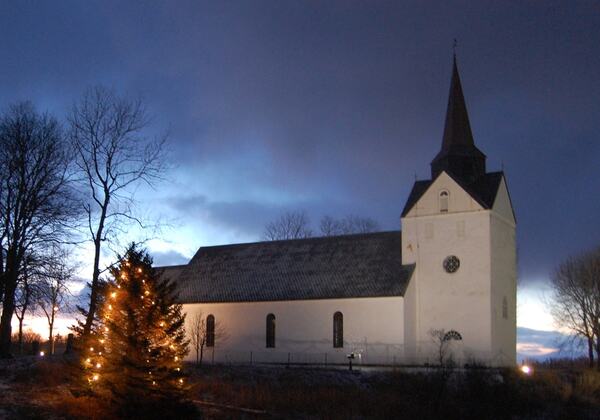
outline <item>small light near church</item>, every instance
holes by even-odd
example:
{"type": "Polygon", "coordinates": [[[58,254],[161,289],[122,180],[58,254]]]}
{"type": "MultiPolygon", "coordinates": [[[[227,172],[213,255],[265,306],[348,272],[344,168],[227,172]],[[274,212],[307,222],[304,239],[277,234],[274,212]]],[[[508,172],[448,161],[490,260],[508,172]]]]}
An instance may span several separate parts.
{"type": "Polygon", "coordinates": [[[44,351],[40,351],[40,356],[42,356],[42,358],[45,354],[45,352],[44,351]]]}
{"type": "Polygon", "coordinates": [[[526,365],[522,365],[520,368],[521,372],[525,374],[526,375],[531,375],[533,373],[533,369],[530,366],[526,365]]]}

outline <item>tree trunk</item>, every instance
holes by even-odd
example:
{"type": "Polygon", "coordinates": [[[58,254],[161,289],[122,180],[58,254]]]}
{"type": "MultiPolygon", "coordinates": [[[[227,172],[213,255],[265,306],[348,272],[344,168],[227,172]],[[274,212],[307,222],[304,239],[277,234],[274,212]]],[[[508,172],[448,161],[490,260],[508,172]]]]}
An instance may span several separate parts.
{"type": "Polygon", "coordinates": [[[49,324],[49,354],[52,355],[54,354],[54,340],[53,333],[54,315],[54,311],[52,311],[51,320],[49,324]]]}
{"type": "Polygon", "coordinates": [[[589,367],[592,368],[594,367],[594,347],[593,338],[591,337],[587,337],[588,345],[588,353],[589,363],[589,367]]]}
{"type": "Polygon", "coordinates": [[[83,336],[88,336],[91,330],[95,315],[98,297],[98,287],[100,272],[99,265],[102,237],[104,225],[106,219],[107,211],[110,200],[109,192],[105,189],[105,197],[101,211],[99,223],[94,240],[94,260],[93,275],[91,285],[90,300],[90,304],[83,331],[83,336]]]}
{"type": "Polygon", "coordinates": [[[600,370],[600,336],[597,336],[596,339],[596,367],[599,372],[600,370]]]}
{"type": "Polygon", "coordinates": [[[11,357],[11,337],[12,331],[11,324],[12,318],[15,308],[15,294],[17,283],[17,274],[16,270],[9,269],[5,276],[5,291],[3,303],[3,310],[0,319],[0,358],[7,358],[11,357]]]}
{"type": "Polygon", "coordinates": [[[200,349],[200,360],[199,364],[201,365],[203,360],[203,347],[205,346],[201,346],[200,349]]]}
{"type": "Polygon", "coordinates": [[[23,355],[23,323],[24,317],[20,317],[19,319],[18,317],[19,322],[18,339],[19,354],[22,355],[23,355]]]}

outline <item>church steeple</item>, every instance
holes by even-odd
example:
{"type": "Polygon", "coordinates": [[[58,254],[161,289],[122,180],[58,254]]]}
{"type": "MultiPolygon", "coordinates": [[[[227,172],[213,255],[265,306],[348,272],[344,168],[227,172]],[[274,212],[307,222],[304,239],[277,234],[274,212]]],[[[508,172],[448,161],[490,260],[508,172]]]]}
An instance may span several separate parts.
{"type": "Polygon", "coordinates": [[[480,176],[485,174],[485,155],[475,146],[469,120],[456,61],[456,54],[453,58],[453,68],[443,137],[441,150],[431,163],[432,179],[444,170],[468,183],[474,182],[480,176]]]}

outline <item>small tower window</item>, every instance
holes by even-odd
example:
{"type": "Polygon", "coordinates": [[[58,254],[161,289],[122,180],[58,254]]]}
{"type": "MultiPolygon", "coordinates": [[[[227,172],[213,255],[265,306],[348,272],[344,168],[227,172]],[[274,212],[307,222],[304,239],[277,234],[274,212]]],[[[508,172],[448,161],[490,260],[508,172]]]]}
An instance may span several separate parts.
{"type": "Polygon", "coordinates": [[[266,347],[269,348],[274,348],[275,346],[275,315],[273,314],[268,314],[266,320],[266,347]]]}
{"type": "Polygon", "coordinates": [[[215,343],[215,317],[211,314],[207,316],[206,321],[206,346],[209,347],[214,347],[215,343]]]}
{"type": "Polygon", "coordinates": [[[333,348],[343,348],[343,314],[339,311],[334,314],[333,319],[333,348]]]}
{"type": "Polygon", "coordinates": [[[503,297],[502,306],[502,315],[504,319],[508,319],[508,305],[507,298],[505,297],[503,297]]]}
{"type": "Polygon", "coordinates": [[[439,198],[440,212],[448,212],[448,207],[449,193],[446,191],[441,191],[439,195],[439,198]]]}

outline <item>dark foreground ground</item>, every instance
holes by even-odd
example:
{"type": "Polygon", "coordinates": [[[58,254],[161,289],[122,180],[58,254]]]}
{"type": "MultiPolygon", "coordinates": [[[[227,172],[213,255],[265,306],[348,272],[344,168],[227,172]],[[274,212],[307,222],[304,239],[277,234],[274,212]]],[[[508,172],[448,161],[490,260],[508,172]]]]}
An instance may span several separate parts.
{"type": "MultiPolygon", "coordinates": [[[[345,370],[291,367],[221,366],[188,367],[193,385],[191,398],[198,409],[197,418],[222,419],[238,418],[347,419],[379,418],[438,419],[600,419],[600,372],[562,365],[551,367],[538,367],[532,376],[527,377],[515,370],[493,371],[474,369],[451,373],[434,370],[412,374],[401,370],[380,372],[374,371],[349,372],[345,370]]],[[[80,393],[70,384],[67,366],[59,356],[53,359],[23,358],[0,362],[0,418],[49,419],[114,418],[115,414],[104,401],[80,393]]],[[[166,413],[155,413],[161,419],[177,418],[166,413]]]]}

